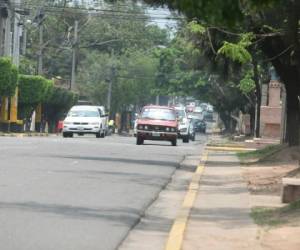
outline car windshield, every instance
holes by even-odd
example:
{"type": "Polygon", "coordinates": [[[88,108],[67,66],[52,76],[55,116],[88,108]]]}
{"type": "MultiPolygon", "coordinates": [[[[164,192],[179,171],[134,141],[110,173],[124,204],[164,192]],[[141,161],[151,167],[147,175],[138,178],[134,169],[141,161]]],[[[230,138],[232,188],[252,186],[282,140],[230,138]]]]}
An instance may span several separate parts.
{"type": "Polygon", "coordinates": [[[184,110],[176,110],[176,116],[180,119],[185,118],[186,115],[184,110]]]}
{"type": "Polygon", "coordinates": [[[141,117],[143,119],[150,119],[165,120],[169,120],[173,121],[177,119],[176,118],[175,114],[172,110],[168,109],[149,108],[148,108],[147,108],[143,110],[141,117]]]}
{"type": "Polygon", "coordinates": [[[73,110],[75,111],[71,111],[68,113],[68,117],[99,117],[100,115],[101,114],[97,111],[85,110],[73,110]]]}

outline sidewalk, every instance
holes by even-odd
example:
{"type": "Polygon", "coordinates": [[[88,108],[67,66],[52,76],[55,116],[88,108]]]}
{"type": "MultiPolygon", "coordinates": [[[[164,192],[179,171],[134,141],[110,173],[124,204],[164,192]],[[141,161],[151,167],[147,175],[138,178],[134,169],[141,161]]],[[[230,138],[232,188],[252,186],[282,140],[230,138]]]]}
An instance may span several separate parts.
{"type": "Polygon", "coordinates": [[[242,170],[239,162],[234,152],[226,151],[222,151],[222,147],[217,149],[209,150],[201,153],[198,158],[190,158],[189,166],[195,166],[189,170],[185,167],[178,169],[172,180],[164,191],[161,192],[157,200],[145,211],[145,215],[141,220],[131,231],[118,250],[133,250],[137,249],[150,250],[261,250],[260,236],[260,231],[250,216],[251,211],[250,196],[246,183],[242,176],[242,170]]]}
{"type": "Polygon", "coordinates": [[[191,212],[186,230],[182,250],[197,250],[201,249],[210,250],[254,250],[261,249],[258,237],[258,229],[250,217],[250,199],[245,181],[242,177],[241,169],[237,158],[234,153],[215,151],[210,151],[206,165],[200,181],[200,189],[191,212]]]}

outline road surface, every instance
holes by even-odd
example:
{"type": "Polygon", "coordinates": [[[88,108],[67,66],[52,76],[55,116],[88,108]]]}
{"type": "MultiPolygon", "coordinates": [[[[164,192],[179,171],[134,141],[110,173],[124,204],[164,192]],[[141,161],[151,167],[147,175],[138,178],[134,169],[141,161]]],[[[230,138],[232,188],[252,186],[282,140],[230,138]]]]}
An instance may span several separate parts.
{"type": "Polygon", "coordinates": [[[198,137],[196,142],[184,144],[180,141],[178,147],[172,147],[169,142],[147,142],[142,146],[135,145],[135,138],[114,136],[98,139],[92,136],[69,138],[54,137],[42,138],[0,138],[0,238],[1,250],[84,250],[105,250],[116,249],[147,208],[167,183],[181,161],[185,155],[198,154],[206,139],[203,135],[198,137]]]}

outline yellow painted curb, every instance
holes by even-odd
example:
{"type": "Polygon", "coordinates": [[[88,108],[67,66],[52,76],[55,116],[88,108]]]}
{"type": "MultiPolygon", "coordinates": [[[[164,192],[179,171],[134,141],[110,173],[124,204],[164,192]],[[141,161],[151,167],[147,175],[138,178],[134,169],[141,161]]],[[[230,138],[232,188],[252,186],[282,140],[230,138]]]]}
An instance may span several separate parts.
{"type": "Polygon", "coordinates": [[[220,144],[214,143],[207,143],[207,145],[205,146],[210,147],[227,147],[242,148],[246,148],[246,146],[244,145],[238,144],[224,143],[220,144]]]}
{"type": "Polygon", "coordinates": [[[190,213],[196,199],[197,193],[199,189],[200,185],[200,179],[205,167],[205,163],[208,158],[208,153],[209,152],[205,151],[201,159],[201,164],[197,168],[192,177],[192,179],[185,197],[181,208],[177,216],[169,234],[167,242],[164,250],[180,250],[182,247],[184,235],[190,213]]]}
{"type": "Polygon", "coordinates": [[[0,133],[0,137],[15,137],[19,138],[28,137],[47,137],[50,135],[47,133],[0,133]]]}
{"type": "Polygon", "coordinates": [[[256,151],[256,149],[254,148],[249,148],[233,147],[219,147],[211,146],[207,146],[206,149],[212,151],[231,151],[235,152],[239,151],[243,152],[252,151],[256,151]]]}

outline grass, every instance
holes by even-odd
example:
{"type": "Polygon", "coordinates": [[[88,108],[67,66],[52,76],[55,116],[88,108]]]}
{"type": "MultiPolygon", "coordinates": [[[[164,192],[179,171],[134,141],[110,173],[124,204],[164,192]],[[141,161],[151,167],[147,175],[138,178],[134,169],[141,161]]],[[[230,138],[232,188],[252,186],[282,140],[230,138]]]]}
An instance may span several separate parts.
{"type": "Polygon", "coordinates": [[[242,162],[253,159],[262,160],[269,156],[270,156],[279,151],[284,146],[280,145],[272,145],[265,147],[265,148],[254,151],[244,152],[238,152],[237,155],[241,161],[242,162]]]}
{"type": "Polygon", "coordinates": [[[255,222],[256,224],[264,226],[275,226],[289,222],[288,221],[289,215],[294,214],[296,214],[299,218],[300,216],[300,200],[295,202],[294,202],[284,207],[280,208],[273,209],[267,208],[253,208],[251,212],[251,216],[255,222]]]}

